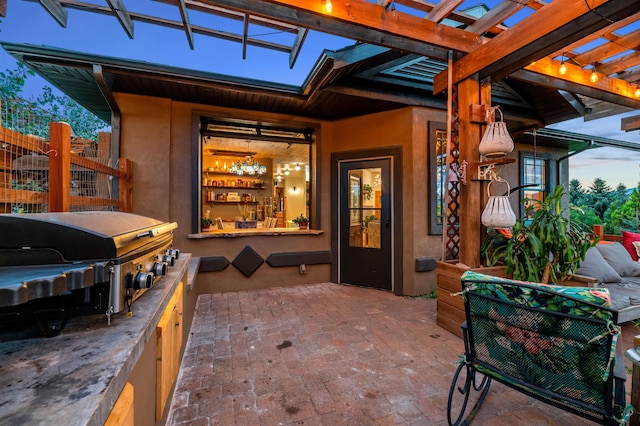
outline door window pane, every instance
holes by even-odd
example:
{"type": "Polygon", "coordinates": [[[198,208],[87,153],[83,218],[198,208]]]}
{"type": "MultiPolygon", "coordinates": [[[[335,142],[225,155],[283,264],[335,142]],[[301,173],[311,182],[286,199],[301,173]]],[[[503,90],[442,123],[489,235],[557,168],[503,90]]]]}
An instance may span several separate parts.
{"type": "Polygon", "coordinates": [[[349,184],[349,192],[348,207],[350,220],[349,239],[349,245],[353,247],[374,248],[378,249],[381,247],[380,242],[380,222],[382,206],[381,201],[381,197],[382,181],[380,168],[369,168],[367,169],[356,169],[350,170],[348,174],[349,184]]]}

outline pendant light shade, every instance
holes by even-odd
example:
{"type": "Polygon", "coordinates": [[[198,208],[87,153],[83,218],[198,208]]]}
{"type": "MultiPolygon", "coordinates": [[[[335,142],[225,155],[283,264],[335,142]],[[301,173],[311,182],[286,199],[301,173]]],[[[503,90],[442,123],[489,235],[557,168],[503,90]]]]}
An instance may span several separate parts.
{"type": "Polygon", "coordinates": [[[510,205],[509,198],[510,187],[507,181],[501,179],[499,180],[491,180],[487,186],[488,200],[487,204],[481,216],[481,221],[483,225],[489,228],[511,228],[516,222],[516,217],[510,205]],[[507,186],[507,196],[499,196],[491,195],[491,185],[495,182],[504,182],[507,186]]]}
{"type": "Polygon", "coordinates": [[[503,120],[502,113],[498,107],[493,108],[499,112],[500,112],[500,121],[489,123],[481,140],[479,146],[479,152],[483,157],[492,158],[504,156],[513,151],[514,147],[514,144],[512,139],[508,132],[506,124],[503,120]]]}

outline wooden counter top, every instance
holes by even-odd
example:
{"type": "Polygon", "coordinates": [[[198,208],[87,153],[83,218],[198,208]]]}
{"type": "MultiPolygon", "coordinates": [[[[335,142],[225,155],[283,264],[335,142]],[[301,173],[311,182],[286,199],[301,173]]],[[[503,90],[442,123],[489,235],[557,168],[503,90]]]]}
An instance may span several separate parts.
{"type": "Polygon", "coordinates": [[[50,338],[42,337],[35,327],[22,328],[18,331],[0,329],[0,425],[62,425],[66,426],[85,425],[103,425],[149,339],[155,338],[155,328],[176,287],[186,274],[191,257],[189,253],[181,253],[176,263],[154,286],[132,304],[133,317],[127,317],[124,311],[111,317],[111,325],[107,324],[106,316],[100,315],[77,317],[70,319],[65,329],[57,336],[50,338]]]}

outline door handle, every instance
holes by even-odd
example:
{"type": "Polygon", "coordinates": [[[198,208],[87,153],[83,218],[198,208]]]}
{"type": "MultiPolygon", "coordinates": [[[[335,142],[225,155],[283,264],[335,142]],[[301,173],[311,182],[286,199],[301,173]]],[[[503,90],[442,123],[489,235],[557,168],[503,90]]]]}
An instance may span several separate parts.
{"type": "Polygon", "coordinates": [[[390,222],[390,220],[388,219],[386,219],[385,224],[387,228],[389,228],[390,222]]]}

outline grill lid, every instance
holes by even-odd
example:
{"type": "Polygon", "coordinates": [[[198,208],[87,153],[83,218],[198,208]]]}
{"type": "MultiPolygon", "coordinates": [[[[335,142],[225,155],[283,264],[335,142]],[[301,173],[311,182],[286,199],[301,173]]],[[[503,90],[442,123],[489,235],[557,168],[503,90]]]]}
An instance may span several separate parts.
{"type": "Polygon", "coordinates": [[[147,246],[156,246],[160,242],[172,237],[172,231],[177,228],[176,222],[164,222],[143,216],[128,213],[107,211],[91,212],[68,212],[21,214],[0,214],[0,249],[43,249],[57,251],[64,261],[71,261],[97,259],[116,259],[147,246]]]}

